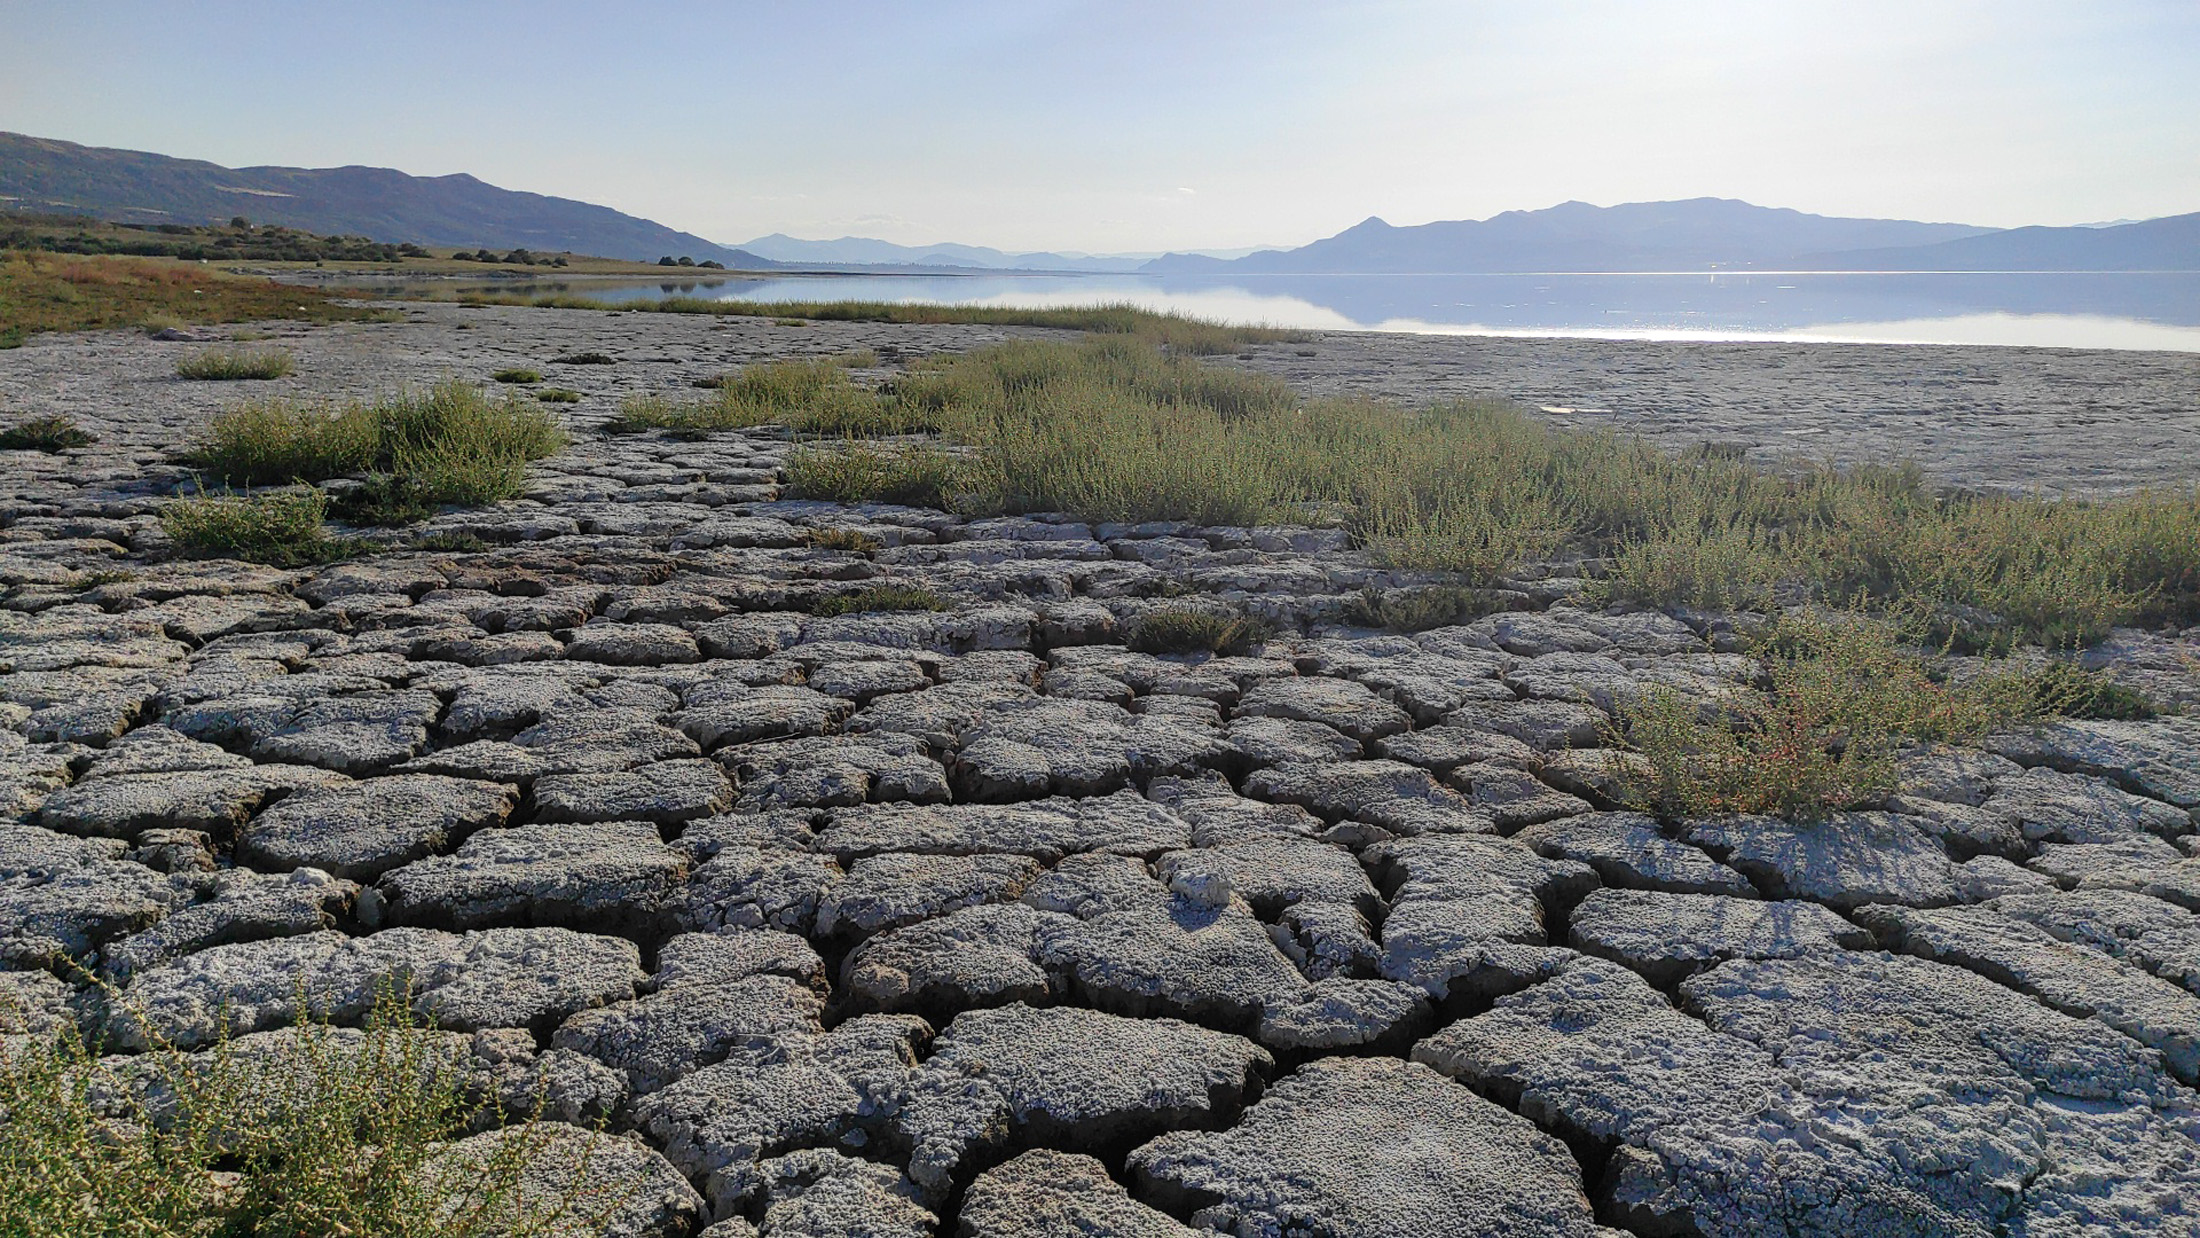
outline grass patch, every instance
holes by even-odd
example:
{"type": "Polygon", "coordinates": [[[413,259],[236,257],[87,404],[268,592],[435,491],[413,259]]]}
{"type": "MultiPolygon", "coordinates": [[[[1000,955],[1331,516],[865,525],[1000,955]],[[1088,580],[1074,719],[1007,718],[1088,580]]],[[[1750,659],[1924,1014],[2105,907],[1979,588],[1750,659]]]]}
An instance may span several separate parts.
{"type": "Polygon", "coordinates": [[[1125,643],[1134,651],[1156,654],[1188,654],[1192,653],[1241,654],[1258,647],[1272,634],[1267,625],[1248,617],[1196,609],[1167,609],[1148,612],[1131,625],[1125,643]]]}
{"type": "Polygon", "coordinates": [[[861,530],[844,527],[830,527],[811,530],[807,542],[812,548],[867,556],[876,553],[881,547],[881,543],[875,538],[861,530]]]}
{"type": "Polygon", "coordinates": [[[176,366],[177,375],[185,379],[223,381],[248,380],[270,380],[288,375],[294,368],[293,355],[284,350],[212,349],[179,359],[176,366]]]}
{"type": "Polygon", "coordinates": [[[162,529],[183,552],[196,556],[236,558],[279,566],[299,566],[337,561],[354,553],[352,543],[330,536],[323,526],[328,507],[327,496],[316,488],[301,487],[250,494],[224,493],[180,497],[159,509],[162,529]]]}
{"type": "Polygon", "coordinates": [[[937,417],[905,401],[882,398],[850,380],[845,366],[830,358],[763,362],[695,383],[715,392],[711,397],[685,400],[654,394],[633,395],[622,403],[620,416],[604,428],[613,433],[660,430],[689,434],[783,423],[801,433],[871,436],[911,433],[938,429],[937,417]]]}
{"type": "Polygon", "coordinates": [[[1657,687],[1622,707],[1609,737],[1614,747],[1636,754],[1640,762],[1616,768],[1631,805],[1672,818],[1765,812],[1801,821],[1878,803],[1899,789],[1896,758],[1903,745],[1916,742],[1972,743],[1991,729],[2040,713],[2042,701],[2032,676],[2001,671],[1959,685],[1946,680],[1888,623],[1853,613],[1824,617],[1788,611],[1759,638],[1753,651],[1766,668],[1762,680],[1709,703],[1657,687]]]}
{"type": "Polygon", "coordinates": [[[14,1038],[0,1050],[0,1232],[32,1238],[187,1235],[228,1238],[353,1234],[397,1238],[542,1234],[608,1211],[613,1201],[585,1182],[585,1153],[554,1125],[528,1120],[506,1128],[490,1157],[454,1156],[451,1141],[497,1120],[478,1072],[463,1054],[464,1038],[437,1033],[416,1020],[402,999],[384,997],[360,1031],[310,1024],[262,1036],[222,1040],[206,1052],[185,1054],[164,1046],[134,1057],[106,1057],[74,1032],[14,1038]],[[575,1185],[549,1199],[522,1190],[523,1177],[551,1157],[575,1185]]]}
{"type": "MultiPolygon", "coordinates": [[[[552,364],[567,365],[608,365],[617,363],[617,358],[601,352],[593,351],[585,351],[560,356],[552,359],[552,364]]],[[[477,304],[486,305],[490,302],[481,302],[477,304]]]]}
{"type": "Polygon", "coordinates": [[[1469,622],[1492,612],[1496,608],[1486,593],[1469,588],[1442,585],[1401,589],[1365,589],[1346,602],[1345,621],[1355,626],[1414,632],[1469,622]]]}
{"type": "Polygon", "coordinates": [[[498,383],[524,385],[542,382],[542,375],[535,370],[522,368],[508,368],[497,371],[490,377],[498,383]]]}
{"type": "Polygon", "coordinates": [[[823,617],[863,613],[905,611],[943,611],[950,608],[949,603],[933,592],[925,588],[885,585],[821,598],[812,607],[812,615],[823,617]]]}
{"type": "Polygon", "coordinates": [[[0,430],[0,450],[27,450],[54,453],[85,446],[97,441],[96,436],[78,426],[71,418],[56,414],[31,419],[0,430]]]}
{"type": "Polygon", "coordinates": [[[2032,709],[2039,714],[2091,720],[2140,721],[2160,716],[2164,710],[2145,694],[2118,683],[2100,672],[2087,670],[2072,661],[2056,659],[2025,678],[2032,709]]]}
{"type": "Polygon", "coordinates": [[[193,264],[150,258],[60,255],[0,250],[0,348],[19,344],[32,333],[143,326],[156,321],[165,326],[278,319],[324,322],[374,319],[384,312],[379,309],[339,304],[333,294],[319,289],[280,285],[268,280],[232,275],[193,264]]]}
{"type": "Polygon", "coordinates": [[[537,400],[543,403],[566,404],[579,403],[582,398],[581,393],[568,389],[552,387],[545,387],[536,390],[533,394],[537,400]]]}
{"type": "Polygon", "coordinates": [[[785,464],[791,497],[848,502],[879,502],[950,509],[965,506],[969,464],[962,456],[934,447],[877,448],[852,442],[838,445],[809,447],[790,453],[785,464]]]}

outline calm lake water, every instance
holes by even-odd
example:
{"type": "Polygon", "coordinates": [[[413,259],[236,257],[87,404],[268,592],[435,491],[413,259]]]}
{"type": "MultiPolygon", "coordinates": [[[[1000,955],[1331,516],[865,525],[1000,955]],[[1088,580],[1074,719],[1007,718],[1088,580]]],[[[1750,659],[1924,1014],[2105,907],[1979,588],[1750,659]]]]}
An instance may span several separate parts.
{"type": "Polygon", "coordinates": [[[1047,307],[1123,302],[1230,322],[1304,328],[1628,339],[1703,339],[1995,345],[2200,351],[2200,273],[1751,273],[1742,274],[1602,274],[1163,277],[1134,275],[802,276],[624,285],[571,281],[525,285],[534,292],[567,291],[617,302],[691,296],[747,301],[870,300],[1047,307]]]}

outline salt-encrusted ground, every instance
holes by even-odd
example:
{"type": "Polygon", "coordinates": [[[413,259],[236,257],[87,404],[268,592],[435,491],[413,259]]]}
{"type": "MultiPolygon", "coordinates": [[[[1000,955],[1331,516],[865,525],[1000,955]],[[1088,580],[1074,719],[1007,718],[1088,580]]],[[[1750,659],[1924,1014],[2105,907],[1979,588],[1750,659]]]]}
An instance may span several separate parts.
{"type": "MultiPolygon", "coordinates": [[[[638,1137],[596,1162],[633,1185],[613,1233],[1115,1235],[2090,1234],[2200,1233],[2200,722],[2072,723],[1909,758],[1904,796],[1810,828],[1759,819],[1665,822],[1611,809],[1596,746],[1607,710],[1652,682],[1709,697],[1748,672],[1726,617],[1585,611],[1564,568],[1524,573],[1493,618],[1405,637],[1336,627],[1347,595],[1392,580],[1330,531],[1090,525],[780,500],[787,441],[768,431],[682,441],[588,436],[623,391],[668,390],[760,356],[873,347],[883,363],[1001,337],[999,331],[435,307],[411,323],[302,331],[288,392],[349,395],[527,364],[584,393],[575,447],[538,467],[526,500],[437,520],[493,550],[380,556],[306,572],[166,559],[154,512],[180,475],[164,458],[240,387],[173,380],[178,345],[121,333],[40,339],[0,357],[0,417],[66,411],[104,439],[70,456],[0,454],[0,986],[16,1031],[79,1021],[129,1046],[279,1034],[302,988],[340,1024],[362,1018],[378,984],[401,977],[516,1108],[544,1089],[552,1117],[638,1137]],[[1242,658],[1152,658],[1118,643],[1138,614],[1206,594],[1265,616],[1282,634],[1242,658]],[[952,610],[811,618],[815,598],[885,582],[925,585],[952,610]],[[861,528],[884,546],[872,557],[807,547],[814,529],[861,528]],[[114,983],[133,1014],[103,1007],[73,968],[114,983]],[[616,354],[613,366],[551,364],[582,348],[616,354]]],[[[1799,390],[1823,410],[1901,394],[1868,351],[1664,352],[1609,345],[1598,370],[1564,374],[1543,345],[1328,337],[1256,350],[1252,364],[1329,383],[1371,373],[1402,396],[1471,389],[1653,410],[1680,391],[1799,390]],[[1510,384],[1416,378],[1439,352],[1512,374],[1510,384]],[[1747,366],[1810,371],[1764,387],[1747,366]]],[[[2048,393],[2075,366],[2106,384],[2027,415],[2071,427],[2088,400],[2138,420],[2156,397],[2113,379],[2126,357],[1948,351],[1933,357],[2048,393]]],[[[2200,708],[2200,635],[2120,633],[2094,659],[2163,701],[2200,708]]],[[[2006,449],[1943,426],[1943,475],[2019,467],[2048,430],[2006,449]]],[[[2098,426],[2085,444],[2101,468],[2132,462],[2098,426]]],[[[1730,439],[1746,418],[1671,433],[1730,439]]]]}

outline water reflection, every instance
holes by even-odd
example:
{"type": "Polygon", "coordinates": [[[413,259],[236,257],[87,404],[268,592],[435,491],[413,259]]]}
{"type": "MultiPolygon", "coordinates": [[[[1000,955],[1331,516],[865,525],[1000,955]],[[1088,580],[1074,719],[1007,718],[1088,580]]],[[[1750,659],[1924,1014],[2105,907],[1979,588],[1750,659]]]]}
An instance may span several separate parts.
{"type": "Polygon", "coordinates": [[[622,302],[689,296],[750,301],[867,300],[1046,307],[1124,302],[1232,322],[1311,328],[1639,339],[1757,339],[2155,349],[2200,352],[2200,273],[1827,273],[1751,272],[1707,274],[1619,274],[1158,277],[1130,275],[802,276],[618,284],[572,281],[495,285],[495,291],[520,295],[571,294],[622,302]]]}

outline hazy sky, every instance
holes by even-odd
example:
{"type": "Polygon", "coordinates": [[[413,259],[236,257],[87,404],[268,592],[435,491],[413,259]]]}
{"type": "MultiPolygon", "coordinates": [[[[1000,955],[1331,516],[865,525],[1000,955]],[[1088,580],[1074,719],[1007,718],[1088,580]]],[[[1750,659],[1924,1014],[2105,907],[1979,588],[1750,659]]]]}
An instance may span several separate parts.
{"type": "Polygon", "coordinates": [[[789,3],[479,3],[0,0],[0,129],[236,164],[383,164],[421,175],[467,171],[497,185],[593,200],[727,242],[771,232],[1101,251],[1302,243],[1376,214],[1401,225],[1579,200],[1601,203],[1712,195],[1820,212],[1993,224],[2066,223],[2200,211],[2200,0],[1512,0],[1506,3],[1074,2],[789,3]]]}

